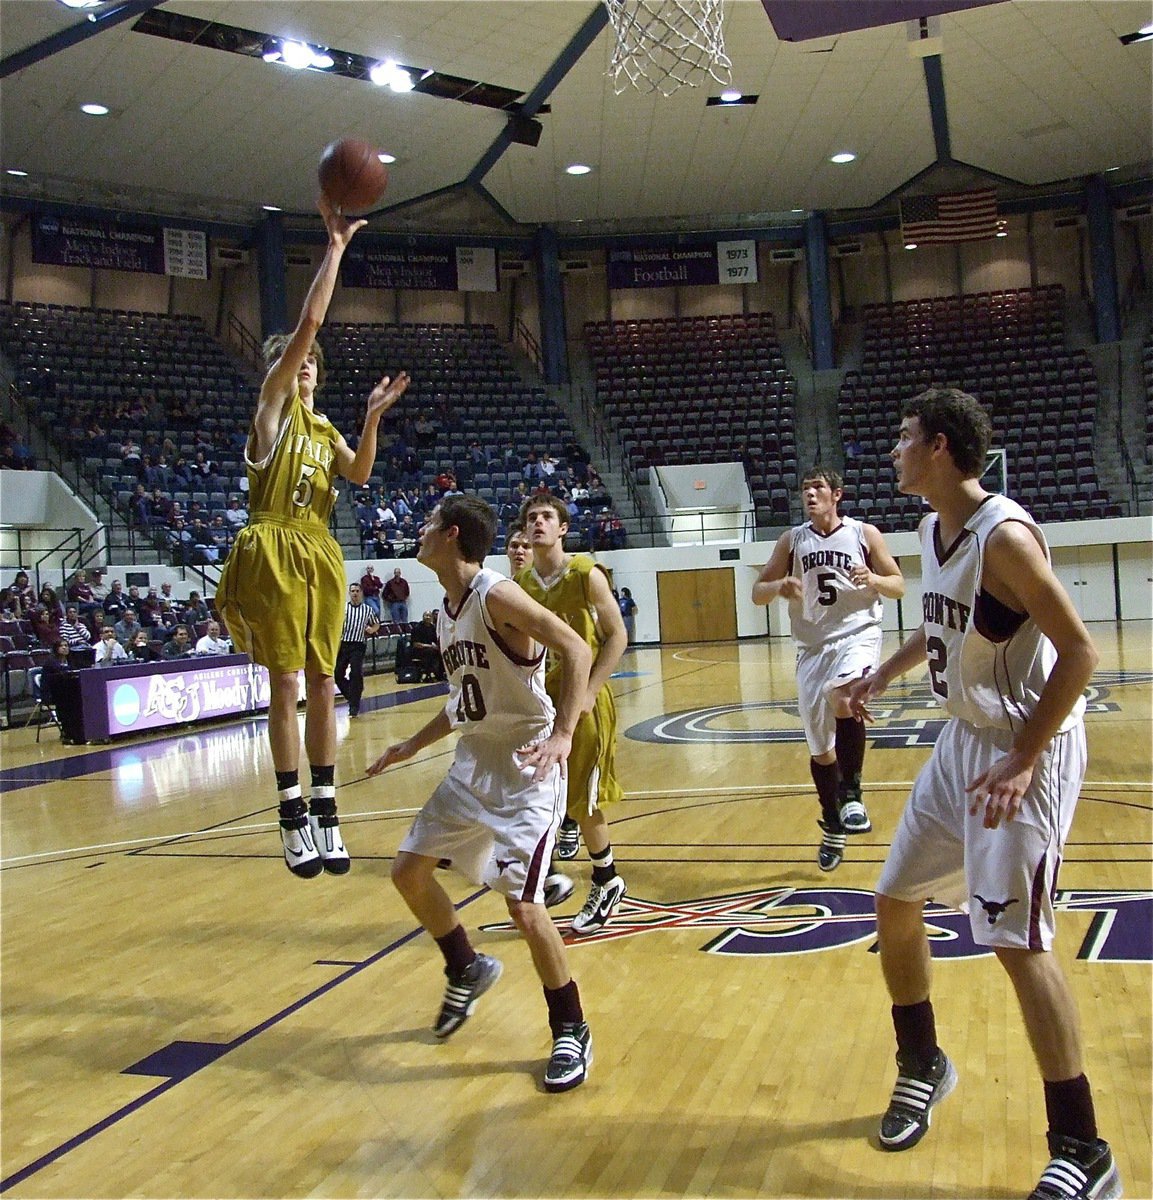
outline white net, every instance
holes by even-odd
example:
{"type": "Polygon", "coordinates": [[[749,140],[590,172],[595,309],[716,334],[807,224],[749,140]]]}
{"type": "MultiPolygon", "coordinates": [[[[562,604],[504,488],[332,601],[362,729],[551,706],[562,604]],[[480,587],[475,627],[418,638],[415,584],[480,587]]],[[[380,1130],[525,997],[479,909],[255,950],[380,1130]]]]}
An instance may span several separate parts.
{"type": "Polygon", "coordinates": [[[609,69],[618,96],[630,85],[644,92],[658,90],[667,97],[684,85],[696,86],[706,74],[723,86],[731,82],[731,61],[725,52],[722,23],[722,0],[603,0],[618,40],[609,69]]]}

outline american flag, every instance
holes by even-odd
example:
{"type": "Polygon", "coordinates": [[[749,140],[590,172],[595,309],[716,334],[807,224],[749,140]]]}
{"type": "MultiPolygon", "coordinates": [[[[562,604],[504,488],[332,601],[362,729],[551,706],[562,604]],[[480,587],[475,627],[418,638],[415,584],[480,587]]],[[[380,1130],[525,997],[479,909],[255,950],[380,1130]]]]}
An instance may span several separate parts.
{"type": "Polygon", "coordinates": [[[988,188],[969,192],[912,197],[900,202],[900,212],[902,236],[906,242],[925,243],[944,243],[977,240],[993,237],[998,231],[998,210],[995,190],[988,188]]]}

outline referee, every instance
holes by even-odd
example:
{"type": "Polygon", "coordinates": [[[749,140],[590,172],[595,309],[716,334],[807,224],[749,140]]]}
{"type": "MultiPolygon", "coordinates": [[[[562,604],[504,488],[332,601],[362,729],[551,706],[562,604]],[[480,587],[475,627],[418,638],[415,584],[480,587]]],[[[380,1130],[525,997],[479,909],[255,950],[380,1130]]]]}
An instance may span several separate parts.
{"type": "Polygon", "coordinates": [[[352,583],[349,588],[349,600],[346,610],[341,641],[335,667],[335,683],[341,694],[347,699],[349,716],[358,717],[364,687],[363,668],[367,636],[376,633],[380,627],[380,622],[373,608],[365,603],[362,589],[359,583],[352,583]]]}

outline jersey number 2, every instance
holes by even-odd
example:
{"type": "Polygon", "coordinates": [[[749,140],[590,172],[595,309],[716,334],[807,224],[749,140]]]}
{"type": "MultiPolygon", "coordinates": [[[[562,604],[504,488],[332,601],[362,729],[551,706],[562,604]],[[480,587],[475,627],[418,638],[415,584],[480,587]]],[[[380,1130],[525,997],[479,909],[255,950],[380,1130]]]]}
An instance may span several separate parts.
{"type": "Polygon", "coordinates": [[[928,654],[928,665],[932,692],[943,700],[948,698],[948,686],[944,677],[947,661],[947,650],[945,644],[941,638],[932,635],[926,642],[926,647],[928,654]]]}
{"type": "Polygon", "coordinates": [[[461,681],[461,690],[457,710],[457,722],[472,721],[477,722],[482,720],[487,714],[479,681],[475,675],[465,674],[461,681]]]}

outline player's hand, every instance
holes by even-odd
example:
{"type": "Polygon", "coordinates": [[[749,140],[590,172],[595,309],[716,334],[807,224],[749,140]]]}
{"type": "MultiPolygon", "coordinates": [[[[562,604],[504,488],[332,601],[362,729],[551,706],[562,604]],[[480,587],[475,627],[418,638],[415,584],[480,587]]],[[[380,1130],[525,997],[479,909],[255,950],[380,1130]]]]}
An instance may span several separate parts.
{"type": "Polygon", "coordinates": [[[410,742],[406,740],[389,746],[381,756],[368,766],[367,771],[368,776],[377,776],[390,766],[407,760],[413,757],[415,751],[411,746],[410,742]]]}
{"type": "Polygon", "coordinates": [[[867,566],[859,564],[853,567],[850,572],[850,580],[856,587],[865,588],[872,586],[874,576],[867,566]]]}
{"type": "Polygon", "coordinates": [[[787,576],[781,580],[781,585],[779,595],[786,600],[795,600],[799,601],[803,599],[803,586],[802,582],[798,577],[787,576]]]}
{"type": "Polygon", "coordinates": [[[395,404],[405,392],[410,382],[410,378],[407,372],[401,371],[394,379],[386,375],[378,383],[368,397],[367,406],[367,418],[379,418],[395,404]]]}
{"type": "Polygon", "coordinates": [[[330,240],[342,250],[346,248],[353,235],[368,223],[365,219],[350,220],[342,215],[338,209],[333,206],[327,196],[322,192],[318,198],[317,205],[328,231],[330,240]]]}
{"type": "Polygon", "coordinates": [[[1024,795],[1032,780],[1035,764],[1016,751],[1012,751],[966,786],[966,792],[970,794],[969,813],[974,816],[984,806],[983,826],[988,829],[997,829],[1003,820],[1007,824],[1013,820],[1019,812],[1024,795]]]}
{"type": "Polygon", "coordinates": [[[545,779],[554,766],[559,766],[563,778],[567,776],[567,759],[571,750],[571,737],[553,732],[548,738],[515,751],[523,766],[535,767],[534,782],[540,782],[545,779]]]}
{"type": "Polygon", "coordinates": [[[887,683],[876,672],[869,672],[848,685],[845,693],[851,714],[856,719],[871,724],[875,720],[867,708],[869,701],[886,691],[887,683]]]}

